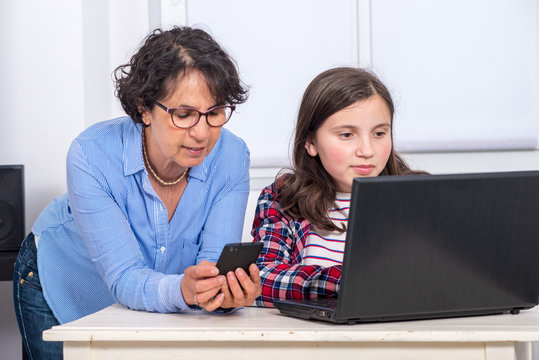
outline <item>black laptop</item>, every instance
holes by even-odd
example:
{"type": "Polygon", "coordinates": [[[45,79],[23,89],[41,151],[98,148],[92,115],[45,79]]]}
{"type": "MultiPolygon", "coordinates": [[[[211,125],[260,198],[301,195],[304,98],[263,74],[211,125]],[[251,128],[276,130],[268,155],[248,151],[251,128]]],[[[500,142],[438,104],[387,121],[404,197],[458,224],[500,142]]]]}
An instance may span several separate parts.
{"type": "Polygon", "coordinates": [[[509,312],[515,313],[538,305],[539,293],[539,171],[437,175],[386,176],[354,179],[339,297],[304,300],[279,300],[274,303],[282,314],[307,319],[323,320],[338,323],[374,322],[478,315],[509,312]]]}

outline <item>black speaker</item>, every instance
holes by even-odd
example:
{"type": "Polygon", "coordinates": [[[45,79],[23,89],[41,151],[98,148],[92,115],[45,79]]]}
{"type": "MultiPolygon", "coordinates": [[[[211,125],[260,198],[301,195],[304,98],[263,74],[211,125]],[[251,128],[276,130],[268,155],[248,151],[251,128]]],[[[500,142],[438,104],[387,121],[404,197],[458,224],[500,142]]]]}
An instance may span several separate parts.
{"type": "Polygon", "coordinates": [[[23,165],[0,165],[0,251],[13,251],[19,249],[24,236],[24,169],[23,165]]]}

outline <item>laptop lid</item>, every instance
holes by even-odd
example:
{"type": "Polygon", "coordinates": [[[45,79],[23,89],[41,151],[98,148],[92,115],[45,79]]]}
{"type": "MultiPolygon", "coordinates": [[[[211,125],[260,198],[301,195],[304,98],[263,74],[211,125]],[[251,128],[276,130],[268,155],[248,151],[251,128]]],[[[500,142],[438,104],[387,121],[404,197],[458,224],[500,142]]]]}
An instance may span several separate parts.
{"type": "Polygon", "coordinates": [[[493,313],[532,307],[538,303],[539,291],[539,171],[518,172],[438,175],[385,176],[354,179],[341,282],[335,318],[339,321],[355,320],[368,321],[400,320],[493,313]]]}

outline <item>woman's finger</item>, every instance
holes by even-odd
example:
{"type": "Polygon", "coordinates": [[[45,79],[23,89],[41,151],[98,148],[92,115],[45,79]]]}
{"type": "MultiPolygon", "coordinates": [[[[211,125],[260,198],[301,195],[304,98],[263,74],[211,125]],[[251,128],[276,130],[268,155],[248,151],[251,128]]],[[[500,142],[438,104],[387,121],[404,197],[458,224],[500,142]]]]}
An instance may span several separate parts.
{"type": "Polygon", "coordinates": [[[214,297],[213,296],[213,300],[209,301],[209,302],[202,305],[201,305],[205,310],[210,312],[215,310],[220,307],[223,302],[224,298],[224,294],[220,293],[214,297]]]}
{"type": "MultiPolygon", "coordinates": [[[[244,291],[240,285],[236,276],[234,272],[230,271],[226,275],[229,288],[235,303],[243,304],[242,303],[245,297],[244,291]]],[[[242,271],[244,270],[239,269],[242,271]]]]}
{"type": "Polygon", "coordinates": [[[225,297],[225,302],[226,300],[227,299],[232,298],[232,294],[230,292],[228,283],[226,283],[221,286],[221,292],[225,297]]]}
{"type": "Polygon", "coordinates": [[[255,264],[251,264],[249,267],[249,271],[251,279],[256,286],[261,285],[260,271],[257,265],[255,264]]]}
{"type": "Polygon", "coordinates": [[[245,296],[249,297],[253,295],[251,294],[254,294],[256,290],[255,286],[252,280],[251,279],[243,269],[237,269],[235,273],[240,285],[243,290],[244,298],[245,296]]]}
{"type": "Polygon", "coordinates": [[[215,262],[211,262],[206,260],[201,261],[198,265],[203,266],[215,266],[216,263],[215,262]]]}
{"type": "Polygon", "coordinates": [[[211,289],[207,291],[196,293],[196,299],[199,304],[199,306],[204,307],[211,302],[221,289],[221,287],[211,289]]]}
{"type": "Polygon", "coordinates": [[[184,277],[181,284],[181,289],[185,302],[190,305],[194,305],[202,303],[203,301],[207,301],[207,299],[201,299],[199,294],[203,293],[207,291],[218,290],[225,282],[224,276],[215,276],[219,273],[217,267],[206,265],[195,265],[187,268],[184,273],[184,277]]]}
{"type": "Polygon", "coordinates": [[[219,289],[225,282],[225,278],[221,274],[221,276],[210,278],[199,280],[195,280],[194,287],[194,292],[198,294],[198,293],[202,293],[208,291],[216,289],[219,289]]]}
{"type": "Polygon", "coordinates": [[[199,279],[213,277],[217,276],[219,272],[218,268],[213,265],[211,265],[211,263],[202,261],[201,264],[189,267],[192,271],[192,276],[195,278],[199,279]]]}

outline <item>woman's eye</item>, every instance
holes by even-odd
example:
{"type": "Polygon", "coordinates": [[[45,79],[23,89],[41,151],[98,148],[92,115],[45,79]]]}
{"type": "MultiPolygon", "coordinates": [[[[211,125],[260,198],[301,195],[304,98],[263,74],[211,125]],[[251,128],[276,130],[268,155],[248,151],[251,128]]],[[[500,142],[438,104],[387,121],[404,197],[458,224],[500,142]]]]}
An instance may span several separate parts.
{"type": "Polygon", "coordinates": [[[174,116],[180,119],[185,119],[194,116],[194,111],[184,110],[175,110],[174,112],[174,116]]]}
{"type": "Polygon", "coordinates": [[[217,117],[224,116],[225,114],[225,109],[221,107],[214,109],[207,114],[212,117],[217,117]]]}
{"type": "Polygon", "coordinates": [[[377,131],[379,132],[375,132],[374,135],[376,137],[382,137],[387,133],[384,131],[377,131]]]}

